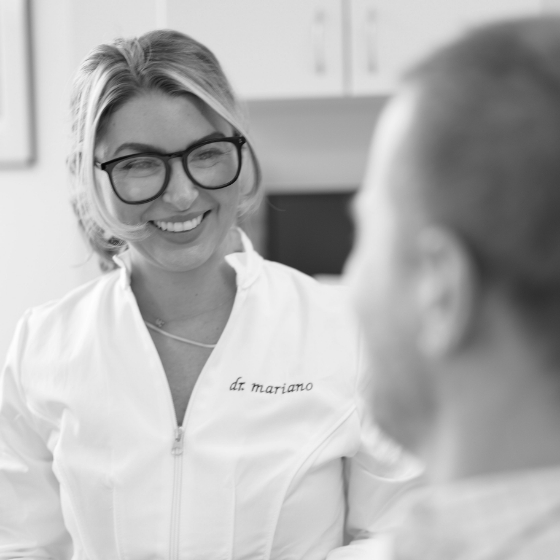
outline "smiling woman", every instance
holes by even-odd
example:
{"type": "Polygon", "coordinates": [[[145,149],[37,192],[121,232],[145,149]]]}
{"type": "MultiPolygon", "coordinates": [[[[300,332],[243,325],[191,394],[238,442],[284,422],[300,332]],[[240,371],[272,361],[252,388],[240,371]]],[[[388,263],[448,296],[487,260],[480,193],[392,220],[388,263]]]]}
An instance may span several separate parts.
{"type": "Polygon", "coordinates": [[[367,400],[369,380],[356,326],[341,288],[322,285],[290,268],[262,259],[236,224],[239,217],[255,209],[261,198],[259,165],[233,93],[213,53],[192,39],[174,31],[155,31],[141,37],[98,47],[85,59],[76,79],[72,101],[74,148],[69,160],[73,181],[73,204],[89,243],[101,258],[106,274],[55,302],[30,310],[21,321],[0,381],[0,558],[240,558],[316,560],[371,557],[376,547],[375,534],[387,527],[384,513],[416,469],[375,427],[367,400]],[[355,539],[344,547],[344,529],[355,539]]]}

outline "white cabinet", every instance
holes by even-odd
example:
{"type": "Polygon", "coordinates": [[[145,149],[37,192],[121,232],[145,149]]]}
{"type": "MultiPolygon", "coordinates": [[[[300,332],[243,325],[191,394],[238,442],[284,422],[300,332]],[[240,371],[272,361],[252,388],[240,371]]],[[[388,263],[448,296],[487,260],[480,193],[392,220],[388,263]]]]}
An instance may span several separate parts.
{"type": "Polygon", "coordinates": [[[349,20],[348,39],[350,46],[349,93],[356,95],[388,92],[392,90],[397,79],[407,67],[461,32],[473,26],[494,20],[532,14],[539,14],[542,10],[541,0],[347,0],[349,7],[349,20]]]}
{"type": "Polygon", "coordinates": [[[343,2],[339,0],[166,0],[166,25],[186,33],[211,48],[222,64],[236,91],[244,98],[281,98],[331,96],[343,95],[343,2]]]}
{"type": "Polygon", "coordinates": [[[160,25],[180,30],[201,41],[214,51],[239,94],[247,99],[329,97],[345,95],[369,95],[390,93],[404,69],[439,45],[471,26],[495,19],[541,13],[548,0],[158,0],[164,15],[160,25]]]}
{"type": "Polygon", "coordinates": [[[494,20],[519,17],[534,14],[539,14],[544,12],[547,5],[546,0],[469,0],[469,2],[459,3],[457,7],[458,17],[463,28],[494,20]]]}
{"type": "Polygon", "coordinates": [[[362,95],[388,92],[393,88],[398,77],[413,61],[450,38],[458,31],[456,5],[454,11],[448,8],[457,3],[446,0],[424,0],[412,2],[411,0],[349,0],[350,14],[350,27],[349,32],[350,56],[349,91],[355,95],[362,95]]]}

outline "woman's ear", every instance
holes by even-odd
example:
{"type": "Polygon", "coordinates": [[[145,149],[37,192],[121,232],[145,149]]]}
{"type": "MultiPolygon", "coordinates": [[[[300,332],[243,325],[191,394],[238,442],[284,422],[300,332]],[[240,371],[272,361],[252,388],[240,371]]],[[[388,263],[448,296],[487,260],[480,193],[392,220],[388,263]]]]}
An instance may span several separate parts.
{"type": "Polygon", "coordinates": [[[466,246],[457,235],[443,227],[431,227],[421,232],[417,240],[420,263],[416,296],[419,319],[418,347],[426,356],[439,357],[452,353],[464,342],[470,331],[474,317],[478,286],[475,264],[466,246]]]}

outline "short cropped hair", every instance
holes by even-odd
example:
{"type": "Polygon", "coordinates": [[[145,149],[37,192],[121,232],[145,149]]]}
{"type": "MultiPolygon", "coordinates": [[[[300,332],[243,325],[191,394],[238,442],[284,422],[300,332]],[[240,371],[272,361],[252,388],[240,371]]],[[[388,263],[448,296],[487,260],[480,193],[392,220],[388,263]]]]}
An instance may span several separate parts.
{"type": "Polygon", "coordinates": [[[420,177],[419,185],[420,198],[430,219],[455,231],[463,240],[479,266],[482,279],[502,286],[530,325],[539,327],[540,332],[551,333],[552,325],[557,346],[560,333],[560,18],[550,17],[510,21],[480,28],[435,53],[405,75],[404,81],[419,91],[413,138],[411,143],[420,177]]]}
{"type": "Polygon", "coordinates": [[[72,179],[72,204],[89,244],[100,255],[102,268],[107,269],[113,268],[112,255],[120,251],[127,241],[148,236],[145,224],[129,225],[119,222],[111,214],[104,194],[94,179],[94,150],[111,115],[128,101],[143,93],[157,91],[172,96],[195,95],[233,126],[236,132],[246,137],[253,169],[253,184],[250,190],[244,191],[238,210],[238,217],[252,212],[259,204],[262,197],[260,166],[247,131],[241,108],[217,59],[209,49],[188,36],[173,30],[157,30],[132,39],[117,39],[113,43],[100,45],[89,53],[79,68],[74,82],[71,103],[72,133],[72,148],[68,161],[72,179]]]}

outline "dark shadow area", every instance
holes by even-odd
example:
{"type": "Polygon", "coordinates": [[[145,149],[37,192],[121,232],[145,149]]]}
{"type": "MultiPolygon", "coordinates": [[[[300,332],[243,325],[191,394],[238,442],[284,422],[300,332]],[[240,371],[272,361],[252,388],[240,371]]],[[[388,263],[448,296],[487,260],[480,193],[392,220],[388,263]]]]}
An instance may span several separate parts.
{"type": "Polygon", "coordinates": [[[310,275],[325,274],[340,274],[352,246],[353,234],[353,226],[349,211],[349,203],[353,196],[352,192],[332,192],[327,193],[283,194],[268,195],[267,200],[267,223],[266,232],[267,246],[266,255],[268,259],[288,265],[310,275]]]}

